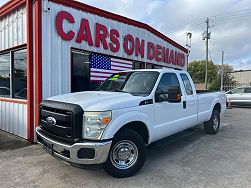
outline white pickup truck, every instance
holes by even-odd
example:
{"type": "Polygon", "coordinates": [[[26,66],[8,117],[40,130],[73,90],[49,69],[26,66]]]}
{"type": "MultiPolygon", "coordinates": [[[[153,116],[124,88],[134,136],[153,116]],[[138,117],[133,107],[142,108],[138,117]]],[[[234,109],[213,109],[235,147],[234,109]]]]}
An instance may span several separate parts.
{"type": "Polygon", "coordinates": [[[208,134],[217,134],[220,124],[220,118],[224,113],[226,109],[226,94],[222,92],[201,92],[197,94],[195,87],[191,78],[187,72],[168,69],[155,70],[136,70],[121,72],[114,74],[103,83],[97,91],[91,91],[67,94],[62,95],[49,98],[41,103],[40,112],[40,120],[39,127],[36,129],[38,142],[42,144],[44,149],[53,156],[63,160],[73,165],[102,164],[106,172],[115,177],[126,177],[131,176],[138,172],[142,167],[145,161],[146,149],[149,144],[199,124],[204,123],[205,132],[208,134]]]}

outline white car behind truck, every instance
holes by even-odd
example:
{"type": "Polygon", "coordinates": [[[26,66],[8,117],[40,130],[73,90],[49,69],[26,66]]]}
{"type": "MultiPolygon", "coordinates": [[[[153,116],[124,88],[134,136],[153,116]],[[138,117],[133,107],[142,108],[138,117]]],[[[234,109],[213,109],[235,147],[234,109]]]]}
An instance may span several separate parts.
{"type": "Polygon", "coordinates": [[[226,109],[226,94],[222,92],[211,92],[197,93],[191,77],[187,72],[168,69],[153,70],[134,70],[125,72],[121,72],[114,74],[103,83],[97,91],[91,91],[67,94],[53,97],[41,102],[39,127],[36,129],[38,141],[48,153],[55,157],[74,165],[98,164],[102,164],[106,172],[115,177],[126,177],[134,175],[144,165],[146,154],[146,149],[148,145],[156,141],[192,127],[198,124],[204,123],[205,132],[209,134],[217,134],[220,124],[220,118],[224,113],[226,109]]]}

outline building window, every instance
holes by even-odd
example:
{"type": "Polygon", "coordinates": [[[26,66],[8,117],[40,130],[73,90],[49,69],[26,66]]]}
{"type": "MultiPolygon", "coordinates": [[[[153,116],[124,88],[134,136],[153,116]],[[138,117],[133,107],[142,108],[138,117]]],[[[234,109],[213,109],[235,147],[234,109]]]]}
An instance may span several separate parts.
{"type": "Polygon", "coordinates": [[[0,97],[11,98],[23,99],[27,99],[27,53],[26,49],[21,49],[23,50],[8,51],[10,52],[4,54],[0,54],[0,97]]]}
{"type": "Polygon", "coordinates": [[[153,69],[153,64],[151,64],[147,63],[146,65],[146,69],[153,69]]]}
{"type": "Polygon", "coordinates": [[[17,51],[14,52],[14,81],[13,85],[14,91],[14,98],[25,99],[27,99],[27,50],[25,49],[17,51]]]}
{"type": "Polygon", "coordinates": [[[154,63],[153,68],[154,69],[163,69],[163,67],[159,65],[155,65],[154,63]]]}
{"type": "Polygon", "coordinates": [[[133,70],[140,69],[145,69],[145,63],[141,62],[133,62],[133,70]]]}
{"type": "Polygon", "coordinates": [[[3,97],[10,98],[11,91],[10,88],[10,70],[10,53],[8,53],[0,55],[0,97],[3,97]]]}
{"type": "Polygon", "coordinates": [[[72,63],[72,67],[71,72],[72,70],[71,77],[71,91],[74,92],[86,91],[90,90],[90,64],[89,59],[90,53],[80,52],[73,52],[71,53],[72,63]]]}
{"type": "Polygon", "coordinates": [[[149,62],[146,66],[146,69],[162,69],[163,67],[159,65],[153,64],[149,64],[149,62]]]}

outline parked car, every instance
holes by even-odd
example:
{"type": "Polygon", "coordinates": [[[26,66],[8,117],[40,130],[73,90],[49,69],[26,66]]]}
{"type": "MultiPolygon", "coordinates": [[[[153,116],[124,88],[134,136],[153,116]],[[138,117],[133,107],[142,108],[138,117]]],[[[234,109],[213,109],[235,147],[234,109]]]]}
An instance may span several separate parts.
{"type": "Polygon", "coordinates": [[[99,87],[98,91],[91,91],[67,94],[62,95],[49,98],[41,103],[39,127],[36,129],[38,142],[42,144],[44,149],[53,156],[72,164],[82,165],[83,164],[102,164],[106,172],[115,177],[125,177],[132,176],[140,170],[145,161],[147,145],[164,138],[202,123],[207,134],[217,134],[220,124],[220,118],[224,113],[226,109],[226,96],[225,92],[201,92],[197,94],[191,77],[187,72],[168,69],[156,69],[154,70],[136,70],[121,72],[114,74],[109,78],[99,87]]]}
{"type": "Polygon", "coordinates": [[[251,86],[248,86],[244,87],[239,87],[231,90],[227,92],[226,91],[227,99],[231,104],[232,105],[249,106],[251,106],[251,86]]]}

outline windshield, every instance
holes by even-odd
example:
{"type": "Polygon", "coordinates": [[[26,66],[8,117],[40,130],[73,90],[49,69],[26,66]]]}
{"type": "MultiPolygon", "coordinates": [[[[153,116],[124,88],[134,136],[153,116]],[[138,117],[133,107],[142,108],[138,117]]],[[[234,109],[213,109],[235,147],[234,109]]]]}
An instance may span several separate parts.
{"type": "Polygon", "coordinates": [[[132,94],[132,95],[147,96],[150,94],[155,84],[159,74],[158,72],[150,71],[146,71],[140,72],[136,71],[134,72],[123,72],[114,74],[106,80],[105,81],[98,89],[98,90],[105,91],[124,92],[132,94]]]}

